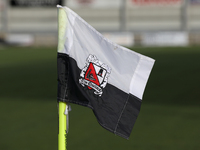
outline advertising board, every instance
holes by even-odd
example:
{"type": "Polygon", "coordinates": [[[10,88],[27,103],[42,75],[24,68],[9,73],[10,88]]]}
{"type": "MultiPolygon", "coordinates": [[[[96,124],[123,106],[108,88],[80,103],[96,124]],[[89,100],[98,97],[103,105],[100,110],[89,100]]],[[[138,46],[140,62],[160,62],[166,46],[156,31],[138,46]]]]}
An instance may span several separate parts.
{"type": "Polygon", "coordinates": [[[112,7],[116,8],[119,8],[121,3],[121,0],[108,0],[110,1],[106,0],[67,0],[67,6],[71,8],[86,7],[101,8],[114,8],[112,7]]]}
{"type": "Polygon", "coordinates": [[[63,4],[63,0],[10,0],[10,5],[13,7],[28,7],[26,6],[31,7],[46,6],[54,7],[58,4],[62,5],[63,4]]]}
{"type": "Polygon", "coordinates": [[[187,46],[189,42],[188,38],[188,34],[185,32],[158,32],[154,33],[144,33],[142,36],[142,45],[147,46],[187,46]]]}
{"type": "Polygon", "coordinates": [[[170,5],[177,4],[181,4],[183,0],[130,0],[133,5],[170,5]]]}
{"type": "Polygon", "coordinates": [[[198,5],[196,4],[200,5],[200,0],[190,0],[190,4],[194,5],[198,5]]]}

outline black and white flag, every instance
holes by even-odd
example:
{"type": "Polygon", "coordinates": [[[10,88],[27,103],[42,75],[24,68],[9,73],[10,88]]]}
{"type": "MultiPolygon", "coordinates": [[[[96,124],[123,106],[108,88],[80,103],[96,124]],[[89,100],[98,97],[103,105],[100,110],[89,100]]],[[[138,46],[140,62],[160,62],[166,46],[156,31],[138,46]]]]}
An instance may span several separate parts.
{"type": "Polygon", "coordinates": [[[58,69],[58,101],[77,104],[88,107],[92,109],[100,125],[115,134],[128,139],[139,113],[142,101],[143,94],[146,84],[154,63],[153,59],[145,56],[113,43],[104,37],[74,12],[66,7],[58,6],[58,53],[57,57],[58,69]]]}

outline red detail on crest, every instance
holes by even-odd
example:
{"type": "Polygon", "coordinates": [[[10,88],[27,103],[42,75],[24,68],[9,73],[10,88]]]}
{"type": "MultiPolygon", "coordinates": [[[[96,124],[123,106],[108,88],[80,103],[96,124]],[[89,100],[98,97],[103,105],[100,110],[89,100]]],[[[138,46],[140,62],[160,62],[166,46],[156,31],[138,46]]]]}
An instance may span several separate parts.
{"type": "MultiPolygon", "coordinates": [[[[88,68],[85,74],[85,79],[94,83],[99,86],[100,84],[98,80],[97,75],[95,71],[94,67],[92,63],[90,63],[88,68]]],[[[90,89],[93,89],[89,87],[87,87],[90,89]]]]}

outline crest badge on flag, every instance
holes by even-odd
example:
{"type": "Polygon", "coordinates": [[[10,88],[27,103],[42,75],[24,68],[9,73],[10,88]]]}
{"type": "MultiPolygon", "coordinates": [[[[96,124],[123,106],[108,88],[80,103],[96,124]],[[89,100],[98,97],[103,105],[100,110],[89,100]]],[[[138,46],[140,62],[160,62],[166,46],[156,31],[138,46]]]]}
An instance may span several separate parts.
{"type": "Polygon", "coordinates": [[[79,84],[80,83],[84,88],[86,84],[87,88],[88,86],[88,89],[92,89],[95,90],[94,93],[95,94],[99,96],[101,96],[103,94],[103,90],[101,89],[105,88],[108,81],[109,74],[111,73],[111,68],[107,67],[109,66],[105,64],[98,60],[96,56],[94,55],[89,55],[86,61],[86,65],[85,66],[82,70],[80,74],[79,84]]]}

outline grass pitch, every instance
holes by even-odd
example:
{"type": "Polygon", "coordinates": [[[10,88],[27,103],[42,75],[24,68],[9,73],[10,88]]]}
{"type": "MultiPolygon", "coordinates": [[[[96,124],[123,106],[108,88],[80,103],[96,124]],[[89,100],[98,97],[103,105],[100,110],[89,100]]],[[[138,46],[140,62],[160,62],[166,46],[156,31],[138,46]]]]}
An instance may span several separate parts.
{"type": "MultiPolygon", "coordinates": [[[[200,47],[187,47],[183,48],[171,47],[167,48],[132,48],[137,52],[154,58],[156,61],[145,90],[141,111],[132,132],[130,139],[126,140],[111,133],[102,128],[97,122],[91,109],[72,104],[72,112],[70,112],[70,130],[68,136],[68,150],[88,150],[92,149],[99,150],[134,150],[145,150],[149,149],[158,150],[199,150],[200,146],[199,142],[200,138],[199,122],[200,110],[200,90],[200,47]]],[[[6,47],[0,49],[0,123],[0,150],[57,150],[57,145],[58,123],[56,94],[57,92],[56,48],[36,48],[6,47]]]]}

